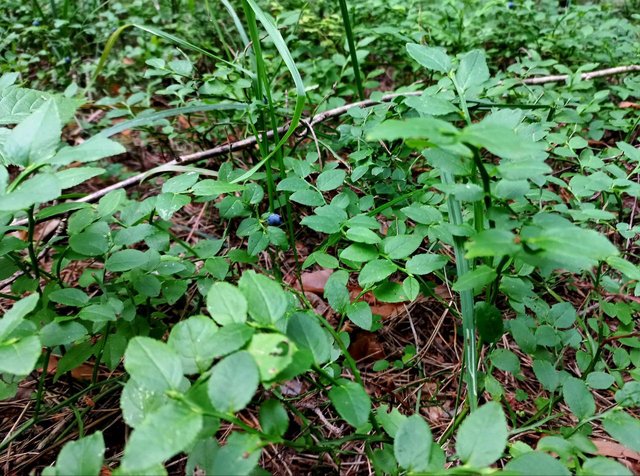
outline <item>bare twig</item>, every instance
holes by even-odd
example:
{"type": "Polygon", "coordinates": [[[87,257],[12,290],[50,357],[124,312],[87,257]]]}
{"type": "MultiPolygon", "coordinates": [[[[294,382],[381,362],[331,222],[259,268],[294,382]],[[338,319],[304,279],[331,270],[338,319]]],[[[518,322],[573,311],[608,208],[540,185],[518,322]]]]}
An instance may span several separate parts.
{"type": "MultiPolygon", "coordinates": [[[[581,74],[581,80],[590,80],[596,78],[620,74],[635,71],[640,71],[640,65],[630,65],[626,66],[622,66],[593,71],[581,74]]],[[[566,81],[571,75],[551,75],[549,76],[537,77],[524,79],[522,83],[529,84],[542,84],[552,82],[566,81]]]]}

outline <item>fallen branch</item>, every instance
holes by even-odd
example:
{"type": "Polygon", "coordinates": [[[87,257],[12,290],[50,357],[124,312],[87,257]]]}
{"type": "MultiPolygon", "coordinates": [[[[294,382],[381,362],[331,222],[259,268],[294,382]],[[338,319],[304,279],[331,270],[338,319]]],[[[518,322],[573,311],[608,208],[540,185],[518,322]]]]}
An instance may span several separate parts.
{"type": "MultiPolygon", "coordinates": [[[[595,78],[608,76],[630,72],[635,71],[640,71],[640,65],[630,65],[626,66],[622,66],[593,71],[581,74],[581,80],[590,80],[595,78]]],[[[565,81],[571,77],[571,75],[552,75],[540,77],[528,78],[523,80],[523,83],[528,84],[543,84],[553,82],[565,81]]]]}

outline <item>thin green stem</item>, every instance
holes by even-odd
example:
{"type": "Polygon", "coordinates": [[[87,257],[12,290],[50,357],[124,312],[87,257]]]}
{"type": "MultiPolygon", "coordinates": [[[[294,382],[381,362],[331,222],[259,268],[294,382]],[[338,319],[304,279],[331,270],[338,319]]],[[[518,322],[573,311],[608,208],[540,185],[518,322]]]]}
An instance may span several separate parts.
{"type": "Polygon", "coordinates": [[[33,417],[35,420],[39,416],[42,404],[43,399],[45,382],[48,371],[48,367],[52,350],[51,348],[47,348],[44,357],[43,361],[42,372],[38,384],[34,413],[33,417]]]}
{"type": "Polygon", "coordinates": [[[35,207],[31,206],[27,213],[28,219],[28,251],[32,265],[33,270],[35,279],[38,281],[38,292],[41,296],[42,292],[39,282],[41,275],[37,256],[34,245],[35,219],[34,215],[35,211],[35,207]]]}
{"type": "MultiPolygon", "coordinates": [[[[465,368],[468,391],[468,398],[471,411],[474,411],[478,405],[477,363],[474,304],[473,290],[466,290],[460,292],[465,360],[465,368]]],[[[454,251],[458,278],[460,278],[469,272],[470,267],[467,259],[465,258],[464,243],[463,239],[459,237],[454,237],[454,251]]],[[[449,195],[447,200],[448,202],[449,216],[450,223],[458,226],[463,224],[462,213],[460,204],[453,196],[449,195]]],[[[441,176],[443,184],[451,184],[455,181],[450,174],[445,172],[441,172],[441,176]]]]}

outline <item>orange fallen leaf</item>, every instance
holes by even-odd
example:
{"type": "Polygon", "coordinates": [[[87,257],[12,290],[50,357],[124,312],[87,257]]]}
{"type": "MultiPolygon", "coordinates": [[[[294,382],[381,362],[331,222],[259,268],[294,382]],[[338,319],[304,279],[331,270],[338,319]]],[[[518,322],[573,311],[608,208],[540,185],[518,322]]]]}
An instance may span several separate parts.
{"type": "Polygon", "coordinates": [[[623,108],[627,108],[640,109],[640,104],[632,102],[627,101],[623,101],[618,104],[618,107],[623,108]]]}
{"type": "MultiPolygon", "coordinates": [[[[329,278],[334,271],[330,269],[321,269],[315,271],[307,272],[303,273],[301,277],[303,287],[305,292],[316,293],[322,295],[324,292],[325,286],[329,278]]],[[[299,282],[295,284],[299,286],[299,282]]]]}
{"type": "Polygon", "coordinates": [[[592,439],[592,441],[596,447],[599,455],[621,459],[619,458],[632,459],[636,461],[640,461],[640,453],[631,450],[622,445],[611,440],[603,439],[592,439]]]}

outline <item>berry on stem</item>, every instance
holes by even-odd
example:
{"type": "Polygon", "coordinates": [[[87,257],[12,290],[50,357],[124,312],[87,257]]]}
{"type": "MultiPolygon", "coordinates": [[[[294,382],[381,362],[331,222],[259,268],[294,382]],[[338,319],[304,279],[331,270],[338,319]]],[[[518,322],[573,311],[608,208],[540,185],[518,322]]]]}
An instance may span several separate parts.
{"type": "Polygon", "coordinates": [[[267,224],[271,226],[280,226],[282,223],[282,219],[280,215],[275,213],[271,213],[267,218],[267,224]]]}

